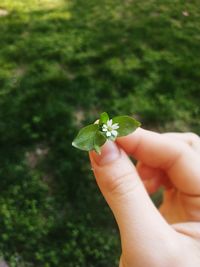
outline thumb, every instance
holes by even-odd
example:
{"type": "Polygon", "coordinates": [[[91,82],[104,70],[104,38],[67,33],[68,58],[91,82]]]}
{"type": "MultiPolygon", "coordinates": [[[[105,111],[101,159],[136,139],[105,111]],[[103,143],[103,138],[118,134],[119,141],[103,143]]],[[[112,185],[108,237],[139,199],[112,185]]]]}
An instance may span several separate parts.
{"type": "Polygon", "coordinates": [[[131,248],[131,254],[133,257],[133,248],[136,255],[141,257],[141,247],[144,254],[144,249],[152,251],[152,245],[157,243],[163,239],[165,245],[168,239],[171,244],[171,237],[175,235],[175,231],[171,228],[160,214],[149,197],[137,172],[135,167],[125,152],[121,149],[113,142],[107,141],[102,148],[101,155],[96,154],[94,151],[90,152],[90,157],[93,170],[98,184],[102,193],[113,212],[119,227],[121,238],[123,251],[129,251],[131,248]]]}

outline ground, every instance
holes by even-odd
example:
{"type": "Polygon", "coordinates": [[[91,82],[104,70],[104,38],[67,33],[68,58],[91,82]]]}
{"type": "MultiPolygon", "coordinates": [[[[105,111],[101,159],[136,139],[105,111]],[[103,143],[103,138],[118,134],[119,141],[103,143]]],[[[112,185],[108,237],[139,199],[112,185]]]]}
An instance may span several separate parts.
{"type": "Polygon", "coordinates": [[[199,4],[197,0],[185,3],[180,0],[168,0],[163,2],[156,0],[131,0],[127,1],[113,0],[76,0],[70,1],[62,0],[1,0],[0,7],[0,167],[0,253],[12,267],[22,266],[53,267],[57,266],[76,267],[98,267],[117,266],[120,250],[117,228],[112,215],[96,186],[88,161],[87,153],[78,151],[70,145],[81,126],[96,120],[101,112],[106,111],[112,116],[125,114],[133,115],[141,121],[144,128],[153,129],[157,131],[193,131],[200,134],[200,109],[199,105],[200,93],[200,71],[199,50],[200,33],[199,4]]]}

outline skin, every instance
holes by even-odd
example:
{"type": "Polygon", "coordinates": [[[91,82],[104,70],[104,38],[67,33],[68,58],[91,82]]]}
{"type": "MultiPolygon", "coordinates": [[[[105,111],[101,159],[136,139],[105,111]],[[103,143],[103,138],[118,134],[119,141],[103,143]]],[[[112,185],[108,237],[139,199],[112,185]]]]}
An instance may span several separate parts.
{"type": "Polygon", "coordinates": [[[118,267],[200,267],[200,138],[196,135],[192,133],[169,133],[161,134],[139,128],[135,132],[127,136],[118,138],[115,143],[108,141],[102,148],[101,155],[98,155],[93,151],[89,153],[92,167],[98,185],[113,213],[117,222],[120,232],[122,253],[118,267]],[[150,199],[149,194],[156,192],[160,187],[164,187],[164,200],[158,211],[150,199]],[[129,156],[138,161],[135,167],[129,156]]]}

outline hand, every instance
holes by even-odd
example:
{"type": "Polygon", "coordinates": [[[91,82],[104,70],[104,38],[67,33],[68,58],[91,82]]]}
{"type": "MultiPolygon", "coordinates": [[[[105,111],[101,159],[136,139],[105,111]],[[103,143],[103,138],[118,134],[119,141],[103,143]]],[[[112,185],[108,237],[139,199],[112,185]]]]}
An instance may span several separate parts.
{"type": "Polygon", "coordinates": [[[116,143],[108,142],[103,146],[101,155],[98,155],[94,152],[90,152],[90,157],[93,170],[98,184],[106,200],[113,212],[119,227],[122,247],[122,253],[119,266],[124,267],[195,267],[200,267],[200,141],[199,137],[193,134],[183,134],[173,133],[159,134],[139,128],[132,134],[125,137],[121,137],[116,140],[116,143]],[[162,186],[164,187],[164,200],[158,211],[147,194],[155,192],[162,186]],[[136,167],[133,164],[128,155],[138,160],[136,167]]]}

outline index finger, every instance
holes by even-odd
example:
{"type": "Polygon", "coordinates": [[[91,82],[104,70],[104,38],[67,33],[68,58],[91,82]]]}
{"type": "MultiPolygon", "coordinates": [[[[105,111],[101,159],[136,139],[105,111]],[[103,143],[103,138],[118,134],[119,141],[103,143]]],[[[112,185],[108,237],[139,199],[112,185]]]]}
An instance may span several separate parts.
{"type": "Polygon", "coordinates": [[[195,195],[200,195],[200,159],[194,151],[185,143],[176,139],[173,139],[167,136],[140,128],[138,128],[135,132],[127,136],[118,138],[116,141],[126,152],[128,154],[139,160],[149,166],[155,168],[159,168],[165,171],[172,182],[178,189],[184,193],[195,195]]]}

